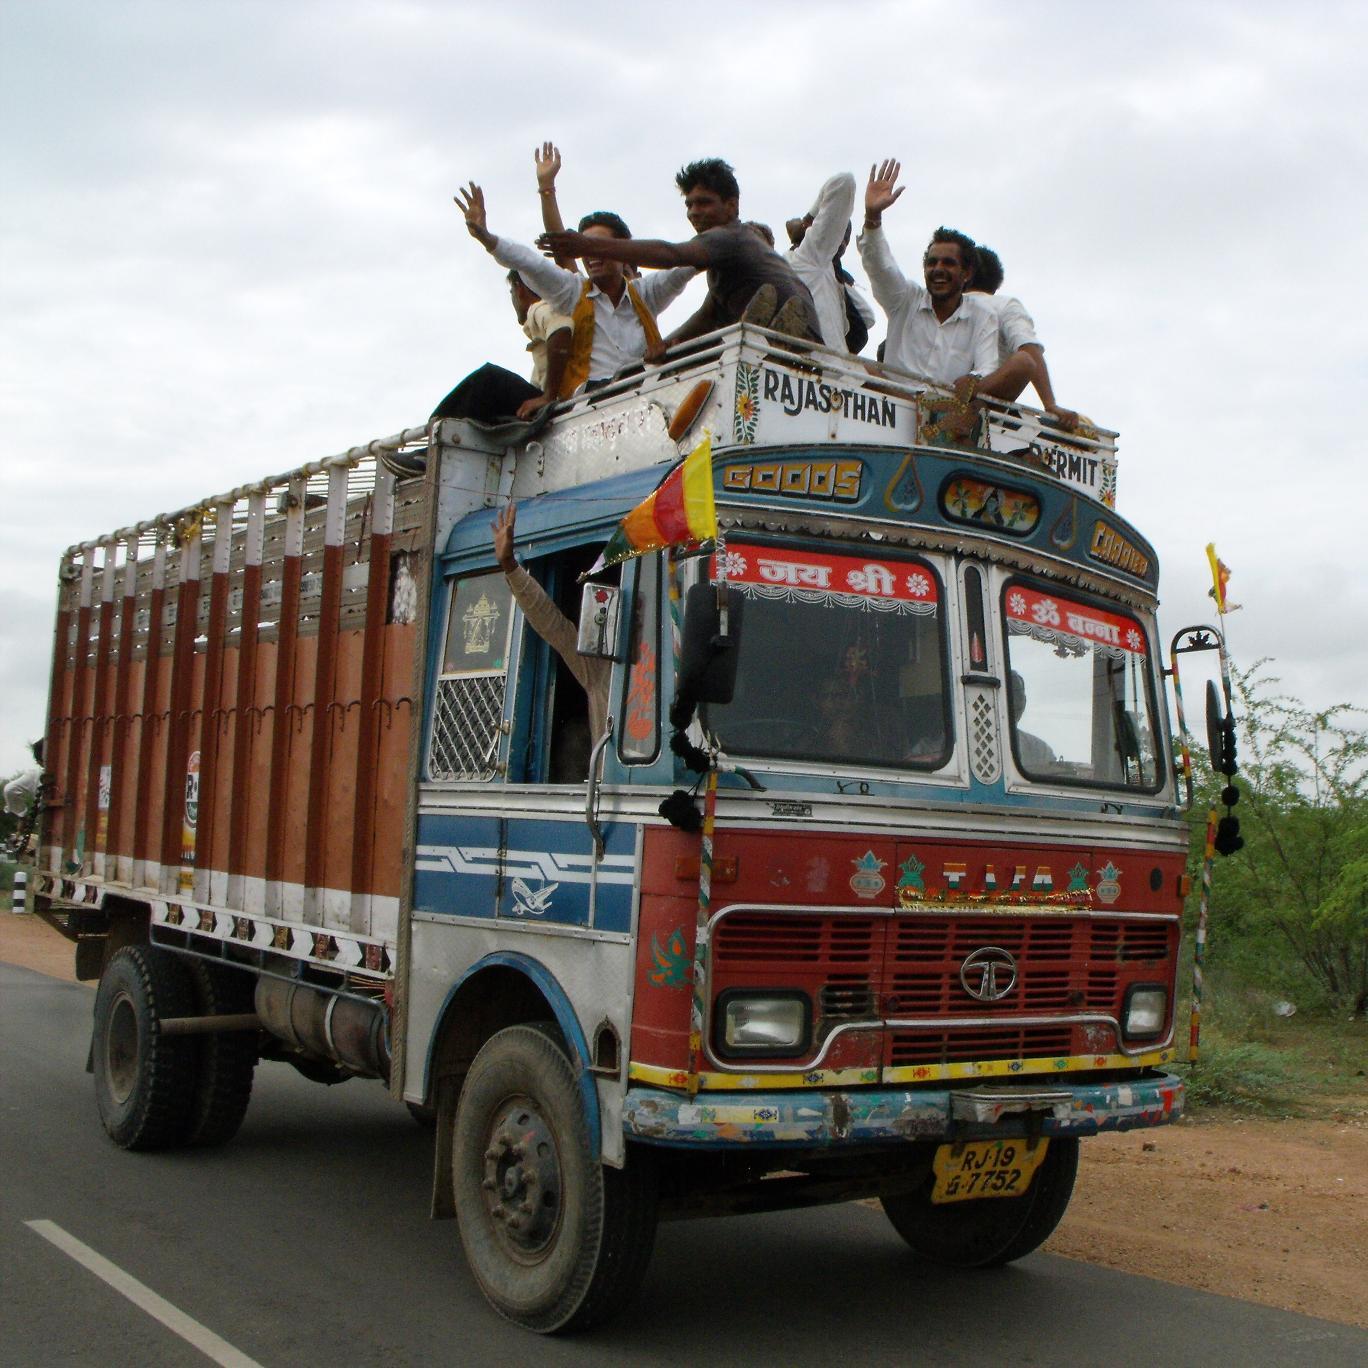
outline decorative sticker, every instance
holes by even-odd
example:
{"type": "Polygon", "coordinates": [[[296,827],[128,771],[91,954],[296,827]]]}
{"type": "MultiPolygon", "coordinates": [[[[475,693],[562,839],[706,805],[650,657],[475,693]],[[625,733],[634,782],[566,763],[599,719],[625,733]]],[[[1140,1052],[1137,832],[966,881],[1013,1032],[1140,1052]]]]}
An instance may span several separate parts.
{"type": "Polygon", "coordinates": [[[1098,870],[1099,880],[1095,890],[1097,898],[1102,902],[1109,905],[1117,901],[1121,893],[1120,875],[1121,871],[1109,860],[1102,868],[1098,870]]]}
{"type": "Polygon", "coordinates": [[[738,443],[749,444],[754,441],[759,411],[759,378],[757,366],[743,361],[738,363],[733,420],[734,438],[738,443]]]}
{"type": "Polygon", "coordinates": [[[922,876],[925,866],[914,853],[910,853],[907,858],[899,867],[900,872],[897,888],[901,900],[917,900],[925,895],[925,884],[922,876]]]}
{"type": "Polygon", "coordinates": [[[941,495],[942,509],[951,520],[981,526],[988,526],[1021,535],[1032,533],[1039,521],[1041,511],[1039,501],[1027,492],[966,477],[956,477],[947,484],[941,495]]]}
{"type": "Polygon", "coordinates": [[[654,967],[648,971],[648,977],[655,986],[672,989],[687,987],[692,965],[692,957],[685,942],[683,926],[672,931],[663,946],[656,935],[652,935],[651,950],[654,967]]]}
{"type": "Polygon", "coordinates": [[[853,860],[855,872],[849,881],[849,886],[858,897],[868,899],[878,896],[886,886],[886,881],[880,872],[887,862],[877,858],[871,849],[863,856],[853,860]]]}
{"type": "Polygon", "coordinates": [[[1115,652],[1127,652],[1142,656],[1148,652],[1145,635],[1134,620],[1095,606],[1081,604],[1023,585],[1013,585],[1006,594],[1006,611],[1009,628],[1049,641],[1071,638],[1078,642],[1096,644],[1115,652]]]}
{"type": "Polygon", "coordinates": [[[1085,866],[1080,862],[1068,871],[1070,880],[1066,891],[1073,892],[1087,891],[1088,886],[1088,872],[1085,866]]]}
{"type": "MultiPolygon", "coordinates": [[[[934,575],[917,562],[837,555],[813,550],[797,550],[729,543],[724,554],[727,580],[740,586],[753,586],[752,596],[920,615],[933,615],[937,611],[938,588],[934,575]]],[[[717,564],[714,556],[711,573],[717,578],[717,564]]]]}

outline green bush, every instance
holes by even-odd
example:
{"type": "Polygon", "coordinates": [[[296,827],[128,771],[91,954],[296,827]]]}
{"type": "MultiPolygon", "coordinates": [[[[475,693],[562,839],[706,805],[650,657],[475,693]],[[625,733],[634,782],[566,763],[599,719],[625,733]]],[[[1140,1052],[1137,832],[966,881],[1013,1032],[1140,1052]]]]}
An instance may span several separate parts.
{"type": "Polygon", "coordinates": [[[1302,1081],[1298,1072],[1277,1049],[1250,1041],[1231,1043],[1214,1034],[1204,1034],[1197,1063],[1182,1066],[1186,1081],[1189,1108],[1225,1107],[1265,1114],[1288,1114],[1302,1081]]]}

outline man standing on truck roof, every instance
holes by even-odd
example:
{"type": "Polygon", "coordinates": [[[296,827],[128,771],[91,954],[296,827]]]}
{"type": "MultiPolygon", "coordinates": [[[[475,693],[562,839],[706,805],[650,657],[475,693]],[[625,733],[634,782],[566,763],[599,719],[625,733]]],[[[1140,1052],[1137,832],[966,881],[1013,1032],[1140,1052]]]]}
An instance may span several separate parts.
{"type": "Polygon", "coordinates": [[[890,159],[871,169],[865,195],[865,220],[857,245],[876,301],[888,315],[889,327],[884,362],[949,386],[966,379],[970,393],[998,396],[1018,377],[999,375],[996,327],[988,310],[964,295],[973,277],[975,243],[964,234],[942,227],[935,231],[923,257],[924,287],[906,279],[897,265],[882,230],[882,213],[896,202],[905,187],[897,187],[900,162],[890,159]]]}
{"type": "MultiPolygon", "coordinates": [[[[680,170],[675,182],[683,195],[687,216],[697,235],[687,242],[673,243],[660,240],[616,240],[601,247],[602,253],[619,261],[646,267],[690,267],[707,271],[709,291],[702,307],[658,348],[648,351],[648,359],[656,359],[668,347],[743,320],[815,343],[823,339],[811,293],[788,263],[739,217],[739,188],[732,166],[718,158],[693,162],[680,170]]],[[[587,257],[596,247],[581,233],[544,233],[536,245],[559,256],[587,257]]]]}
{"type": "Polygon", "coordinates": [[[602,210],[582,217],[578,234],[571,235],[585,244],[585,250],[572,254],[584,257],[587,279],[548,260],[532,249],[496,236],[488,230],[483,190],[474,182],[454,197],[465,218],[468,231],[501,265],[514,269],[550,307],[573,318],[571,346],[558,397],[568,398],[582,387],[604,384],[625,368],[641,361],[649,348],[658,347],[660,339],[655,316],[679,295],[697,271],[690,266],[659,272],[635,282],[625,281],[621,257],[606,253],[607,246],[630,239],[630,230],[618,215],[602,210]]]}
{"type": "Polygon", "coordinates": [[[1044,356],[1044,348],[1035,334],[1033,321],[1018,298],[997,293],[1005,277],[1000,259],[992,249],[979,244],[975,248],[975,268],[968,294],[996,319],[999,369],[1004,369],[1014,362],[1026,362],[1013,370],[1015,389],[1006,388],[1000,397],[1014,401],[1029,382],[1034,386],[1045,411],[1055,416],[1066,430],[1074,430],[1078,424],[1078,413],[1057,406],[1044,356]]]}
{"type": "Polygon", "coordinates": [[[552,647],[587,694],[590,746],[596,745],[604,734],[609,707],[612,661],[581,655],[578,650],[578,631],[540,585],[518,561],[514,553],[516,526],[516,505],[510,501],[497,515],[493,524],[493,544],[496,560],[505,577],[513,596],[531,627],[552,647]]]}
{"type": "Polygon", "coordinates": [[[811,209],[803,216],[788,220],[785,226],[792,246],[786,259],[812,294],[825,345],[834,350],[857,354],[868,340],[868,327],[875,317],[853,287],[853,280],[841,267],[841,258],[849,241],[856,188],[854,175],[846,171],[833,176],[823,184],[811,209]]]}

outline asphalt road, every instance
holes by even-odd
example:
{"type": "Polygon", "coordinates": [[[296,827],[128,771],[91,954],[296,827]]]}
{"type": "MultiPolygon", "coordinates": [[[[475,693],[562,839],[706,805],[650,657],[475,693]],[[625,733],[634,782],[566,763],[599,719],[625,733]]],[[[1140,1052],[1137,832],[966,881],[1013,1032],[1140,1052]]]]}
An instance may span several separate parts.
{"type": "Polygon", "coordinates": [[[101,1131],[85,1062],[93,997],[89,989],[0,964],[0,1354],[8,1364],[201,1365],[210,1360],[145,1309],[110,1286],[56,1244],[62,1232],[152,1293],[186,1318],[190,1333],[220,1337],[219,1361],[276,1366],[518,1363],[747,1364],[992,1364],[1340,1365],[1368,1363],[1368,1332],[1038,1254],[1004,1270],[966,1276],[919,1268],[879,1212],[859,1206],[662,1226],[640,1303],[616,1323],[584,1336],[540,1340],[506,1324],[489,1311],[463,1265],[454,1224],[429,1222],[430,1137],[375,1084],[314,1085],[281,1064],[260,1067],[251,1109],[238,1139],[218,1151],[141,1155],[119,1151],[101,1131]]]}

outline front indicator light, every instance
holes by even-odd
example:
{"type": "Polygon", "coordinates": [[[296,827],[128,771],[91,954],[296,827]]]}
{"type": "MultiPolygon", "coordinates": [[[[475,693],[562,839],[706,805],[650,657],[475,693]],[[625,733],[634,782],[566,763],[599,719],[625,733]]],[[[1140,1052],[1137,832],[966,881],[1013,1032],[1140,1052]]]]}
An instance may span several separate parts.
{"type": "Polygon", "coordinates": [[[1127,993],[1123,1018],[1123,1034],[1129,1038],[1145,1038],[1158,1036],[1163,1030],[1167,1014],[1168,993],[1164,987],[1148,985],[1133,985],[1127,993]]]}
{"type": "Polygon", "coordinates": [[[806,995],[799,993],[758,993],[730,991],[719,999],[721,1022],[719,1046],[721,1053],[736,1056],[768,1055],[791,1056],[806,1050],[809,1035],[811,1011],[806,995]]]}

